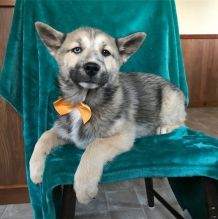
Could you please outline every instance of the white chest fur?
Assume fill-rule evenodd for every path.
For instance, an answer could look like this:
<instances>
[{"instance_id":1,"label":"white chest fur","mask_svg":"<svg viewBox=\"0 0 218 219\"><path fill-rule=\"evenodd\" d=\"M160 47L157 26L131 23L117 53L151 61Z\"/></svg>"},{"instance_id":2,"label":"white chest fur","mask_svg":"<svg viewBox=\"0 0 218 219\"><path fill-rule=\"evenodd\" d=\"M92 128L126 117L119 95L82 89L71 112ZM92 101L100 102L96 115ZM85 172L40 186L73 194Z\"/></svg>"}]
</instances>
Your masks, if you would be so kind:
<instances>
[{"instance_id":1,"label":"white chest fur","mask_svg":"<svg viewBox=\"0 0 218 219\"><path fill-rule=\"evenodd\" d=\"M85 143L79 139L79 129L81 125L82 119L81 115L78 109L75 108L71 111L70 116L72 122L71 123L71 130L69 134L70 136L71 141L75 143L77 147L82 148L80 149L85 149L87 145L85 145Z\"/></svg>"}]
</instances>

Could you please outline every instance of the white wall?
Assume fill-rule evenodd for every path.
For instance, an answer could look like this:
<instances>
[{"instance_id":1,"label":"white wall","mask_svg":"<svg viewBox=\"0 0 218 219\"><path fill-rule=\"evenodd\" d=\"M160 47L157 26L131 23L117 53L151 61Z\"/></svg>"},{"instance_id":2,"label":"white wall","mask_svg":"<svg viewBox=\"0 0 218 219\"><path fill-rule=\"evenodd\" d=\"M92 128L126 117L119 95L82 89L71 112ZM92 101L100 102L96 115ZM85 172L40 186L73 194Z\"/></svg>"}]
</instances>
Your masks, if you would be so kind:
<instances>
[{"instance_id":1,"label":"white wall","mask_svg":"<svg viewBox=\"0 0 218 219\"><path fill-rule=\"evenodd\" d=\"M180 34L218 34L218 0L175 0L176 4L178 18L179 24Z\"/></svg>"}]
</instances>

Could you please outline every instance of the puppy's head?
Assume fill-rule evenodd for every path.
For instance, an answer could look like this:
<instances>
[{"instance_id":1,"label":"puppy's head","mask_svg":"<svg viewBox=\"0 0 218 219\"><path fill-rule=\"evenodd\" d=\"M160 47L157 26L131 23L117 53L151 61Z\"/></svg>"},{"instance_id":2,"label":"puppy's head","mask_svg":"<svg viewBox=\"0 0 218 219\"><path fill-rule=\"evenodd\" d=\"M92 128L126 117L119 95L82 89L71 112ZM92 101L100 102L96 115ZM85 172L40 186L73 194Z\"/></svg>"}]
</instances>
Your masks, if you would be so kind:
<instances>
[{"instance_id":1,"label":"puppy's head","mask_svg":"<svg viewBox=\"0 0 218 219\"><path fill-rule=\"evenodd\" d=\"M121 66L132 54L136 52L145 39L146 34L143 32L138 32L126 37L115 39L100 30L92 28L81 28L67 34L65 34L54 29L46 24L40 22L36 22L36 28L41 39L58 62L60 69L60 73L64 78L69 79L79 86L86 89L95 89L108 83L112 83L118 73Z\"/></svg>"}]
</instances>

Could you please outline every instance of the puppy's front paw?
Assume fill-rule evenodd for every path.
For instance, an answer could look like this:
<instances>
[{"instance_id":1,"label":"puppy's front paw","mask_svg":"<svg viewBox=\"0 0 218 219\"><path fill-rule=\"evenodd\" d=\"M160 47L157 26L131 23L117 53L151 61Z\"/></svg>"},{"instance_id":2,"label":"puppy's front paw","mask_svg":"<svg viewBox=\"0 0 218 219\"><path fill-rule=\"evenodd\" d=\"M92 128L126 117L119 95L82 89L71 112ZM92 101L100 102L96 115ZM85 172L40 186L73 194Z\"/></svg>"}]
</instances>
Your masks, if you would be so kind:
<instances>
[{"instance_id":1,"label":"puppy's front paw","mask_svg":"<svg viewBox=\"0 0 218 219\"><path fill-rule=\"evenodd\" d=\"M91 179L91 177L89 178L81 172L80 171L76 171L74 179L74 189L76 193L77 200L81 203L83 204L87 204L97 195L98 189L98 183Z\"/></svg>"},{"instance_id":2,"label":"puppy's front paw","mask_svg":"<svg viewBox=\"0 0 218 219\"><path fill-rule=\"evenodd\" d=\"M181 125L168 125L164 126L161 126L157 128L157 133L158 135L162 134L166 134L171 132L180 126Z\"/></svg>"},{"instance_id":3,"label":"puppy's front paw","mask_svg":"<svg viewBox=\"0 0 218 219\"><path fill-rule=\"evenodd\" d=\"M44 169L44 160L43 158L39 158L37 159L32 156L30 160L30 177L33 183L38 184L42 182L42 177Z\"/></svg>"}]
</instances>

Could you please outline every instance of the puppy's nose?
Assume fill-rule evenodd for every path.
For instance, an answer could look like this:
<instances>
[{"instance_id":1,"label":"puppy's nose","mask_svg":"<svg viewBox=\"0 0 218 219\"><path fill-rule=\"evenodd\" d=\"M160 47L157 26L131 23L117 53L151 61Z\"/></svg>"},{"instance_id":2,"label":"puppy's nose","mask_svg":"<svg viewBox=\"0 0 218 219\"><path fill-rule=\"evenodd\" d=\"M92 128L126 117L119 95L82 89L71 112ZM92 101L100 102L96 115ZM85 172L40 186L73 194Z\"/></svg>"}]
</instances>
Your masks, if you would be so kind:
<instances>
[{"instance_id":1,"label":"puppy's nose","mask_svg":"<svg viewBox=\"0 0 218 219\"><path fill-rule=\"evenodd\" d=\"M85 64L84 67L85 72L91 77L97 74L100 69L100 66L98 64L91 62L89 62Z\"/></svg>"}]
</instances>

